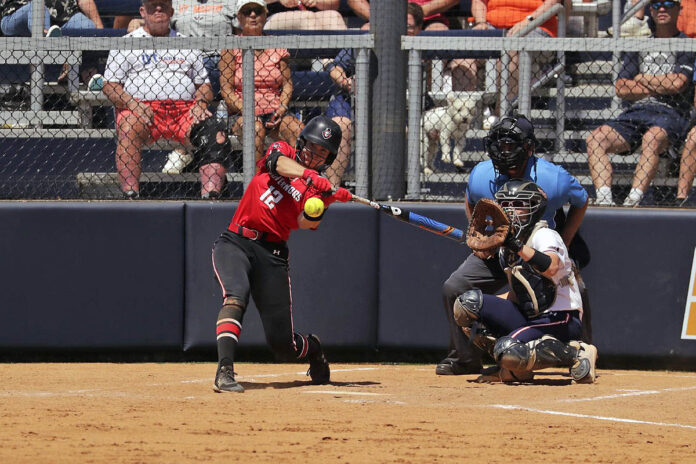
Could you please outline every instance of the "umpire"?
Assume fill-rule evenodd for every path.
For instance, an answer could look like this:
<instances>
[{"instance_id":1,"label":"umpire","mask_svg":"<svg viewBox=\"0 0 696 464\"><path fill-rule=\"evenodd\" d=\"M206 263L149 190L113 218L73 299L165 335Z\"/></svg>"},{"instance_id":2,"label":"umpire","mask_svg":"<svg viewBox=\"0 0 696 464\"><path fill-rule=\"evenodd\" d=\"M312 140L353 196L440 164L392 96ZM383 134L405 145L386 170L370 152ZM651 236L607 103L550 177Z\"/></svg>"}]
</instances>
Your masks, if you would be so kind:
<instances>
[{"instance_id":1,"label":"umpire","mask_svg":"<svg viewBox=\"0 0 696 464\"><path fill-rule=\"evenodd\" d=\"M588 195L579 182L562 167L535 156L536 140L532 123L523 115L514 114L505 117L492 126L484 141L484 147L491 159L477 164L471 172L466 190L465 203L467 217L470 221L474 205L482 198L494 199L494 195L508 180L517 178L531 180L542 188L548 197L548 206L542 219L559 232L577 266L581 268L589 264L589 251L583 240L576 234L583 219L588 205ZM456 375L479 373L482 366L480 350L471 344L454 320L453 305L458 295L477 287L486 294L499 293L507 284L506 276L499 263L493 256L475 251L453 272L443 285L443 303L450 331L450 354L436 365L436 375ZM591 342L590 315L585 290L581 288L585 313L583 324L585 342ZM566 218L563 208L564 204L571 204Z\"/></svg>"}]
</instances>

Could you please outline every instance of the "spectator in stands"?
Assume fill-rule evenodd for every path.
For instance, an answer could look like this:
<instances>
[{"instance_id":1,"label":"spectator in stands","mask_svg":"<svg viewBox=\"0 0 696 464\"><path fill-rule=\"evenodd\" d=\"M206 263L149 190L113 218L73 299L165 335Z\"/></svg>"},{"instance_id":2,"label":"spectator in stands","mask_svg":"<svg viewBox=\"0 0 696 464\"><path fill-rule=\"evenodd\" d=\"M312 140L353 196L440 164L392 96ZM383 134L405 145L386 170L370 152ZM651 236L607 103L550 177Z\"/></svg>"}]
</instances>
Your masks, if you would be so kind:
<instances>
[{"instance_id":1,"label":"spectator in stands","mask_svg":"<svg viewBox=\"0 0 696 464\"><path fill-rule=\"evenodd\" d=\"M443 13L459 4L459 0L409 0L409 3L414 3L422 7L424 19L423 29L428 31L437 30L448 30L450 25L449 21ZM357 16L369 22L370 16L370 11L369 0L348 0L347 4ZM369 28L369 23L362 27Z\"/></svg>"},{"instance_id":2,"label":"spectator in stands","mask_svg":"<svg viewBox=\"0 0 696 464\"><path fill-rule=\"evenodd\" d=\"M342 16L337 10L340 4L340 0L269 0L267 4L278 4L272 10L265 27L268 30L344 30L348 28Z\"/></svg>"},{"instance_id":3,"label":"spectator in stands","mask_svg":"<svg viewBox=\"0 0 696 464\"><path fill-rule=\"evenodd\" d=\"M173 0L174 13L171 20L171 27L179 33L189 37L217 37L233 35L233 24L235 0ZM216 101L220 99L220 76L219 67L220 55L219 50L203 50L203 60L213 92L213 99ZM178 174L193 161L193 156L182 148L178 148L170 152L163 170L164 173ZM225 105L222 101L219 105Z\"/></svg>"},{"instance_id":4,"label":"spectator in stands","mask_svg":"<svg viewBox=\"0 0 696 464\"><path fill-rule=\"evenodd\" d=\"M44 33L51 36L59 36L61 27L73 29L83 29L104 28L94 0L45 0ZM28 0L3 0L0 4L0 29L5 36L31 36L32 12L32 2Z\"/></svg>"},{"instance_id":5,"label":"spectator in stands","mask_svg":"<svg viewBox=\"0 0 696 464\"><path fill-rule=\"evenodd\" d=\"M355 54L353 49L343 49L328 67L330 78L342 89L339 94L332 96L325 114L334 120L342 130L342 139L337 158L325 172L334 187L339 187L344 172L347 167L351 152L352 120L351 96L354 90ZM409 3L407 7L407 35L417 35L423 29L423 9L415 3Z\"/></svg>"},{"instance_id":6,"label":"spectator in stands","mask_svg":"<svg viewBox=\"0 0 696 464\"><path fill-rule=\"evenodd\" d=\"M294 146L301 130L304 126L294 115L288 112L293 87L290 68L288 64L289 52L285 49L255 50L254 70L255 74L255 144L257 161L263 157L265 136L269 136L277 140L281 139ZM244 116L242 112L243 107L242 90L242 50L222 50L220 65L221 79L221 92L231 117L232 133L241 138ZM261 36L266 22L268 9L264 0L239 0L237 4L237 17L240 24L242 36Z\"/></svg>"},{"instance_id":7,"label":"spectator in stands","mask_svg":"<svg viewBox=\"0 0 696 464\"><path fill-rule=\"evenodd\" d=\"M694 179L696 175L696 125L689 131L682 154L676 196L674 206L682 207L687 206L689 199Z\"/></svg>"},{"instance_id":8,"label":"spectator in stands","mask_svg":"<svg viewBox=\"0 0 696 464\"><path fill-rule=\"evenodd\" d=\"M677 148L688 127L690 110L693 106L693 86L694 52L671 52L666 51L638 52L623 53L623 64L615 86L617 95L631 105L615 119L609 121L592 132L587 139L588 162L596 191L596 205L614 205L611 188L612 180L612 167L608 153L629 154L640 145L641 155L636 167L631 190L624 202L624 206L638 206L657 171L660 155L668 151L670 144ZM650 2L650 14L656 26L654 38L687 38L685 34L679 32L676 26L680 8L679 0L659 0Z\"/></svg>"},{"instance_id":9,"label":"spectator in stands","mask_svg":"<svg viewBox=\"0 0 696 464\"><path fill-rule=\"evenodd\" d=\"M562 4L561 0L542 0L502 2L494 0L472 0L472 13L475 22L473 29L478 30L484 30L492 28L506 29L506 36L512 36L518 35L519 31L540 15L557 4ZM459 76L458 86L463 90L476 90L478 86L477 74L478 70L478 60L466 60L466 64L463 68L463 74ZM558 18L554 16L540 26L528 33L525 37L534 38L557 37ZM518 83L518 65L519 61L517 52L510 52L511 61L510 62L508 86L509 91L508 98L513 101L517 93ZM539 52L533 54L533 76L538 75L555 57L555 52ZM453 81L457 79L453 75Z\"/></svg>"},{"instance_id":10,"label":"spectator in stands","mask_svg":"<svg viewBox=\"0 0 696 464\"><path fill-rule=\"evenodd\" d=\"M203 198L219 197L225 181L224 156L228 149L229 142L224 131L213 131L208 106L212 98L212 92L203 63L202 53L198 50L116 50L110 52L105 73L104 93L116 108L117 139L116 164L123 193L126 198L135 199L140 194L141 152L144 145L160 138L172 139L191 147L195 145L200 156L201 192ZM125 37L177 37L178 33L170 29L170 21L173 11L171 0L144 0L140 10L145 25Z\"/></svg>"}]
</instances>

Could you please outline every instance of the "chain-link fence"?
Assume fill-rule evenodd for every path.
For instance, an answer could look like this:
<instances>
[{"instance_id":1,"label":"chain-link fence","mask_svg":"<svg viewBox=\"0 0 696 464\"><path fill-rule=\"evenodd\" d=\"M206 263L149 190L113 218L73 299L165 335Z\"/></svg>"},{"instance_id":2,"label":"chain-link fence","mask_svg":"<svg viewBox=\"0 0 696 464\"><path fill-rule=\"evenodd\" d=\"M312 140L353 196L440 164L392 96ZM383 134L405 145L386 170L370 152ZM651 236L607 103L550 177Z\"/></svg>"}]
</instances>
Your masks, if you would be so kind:
<instances>
[{"instance_id":1,"label":"chain-link fence","mask_svg":"<svg viewBox=\"0 0 696 464\"><path fill-rule=\"evenodd\" d=\"M692 39L554 38L529 33L548 18L539 18L515 37L504 37L503 29L479 28L465 20L448 30L428 29L414 36L410 15L406 22L382 16L372 22L372 35L357 29L322 31L268 30L262 35L182 38L133 35L123 39L124 30L102 29L92 38L79 31L63 30L63 37L1 38L0 67L1 102L0 199L115 199L139 197L153 199L239 198L256 169L256 162L271 142L282 139L293 146L304 124L316 114L327 114L341 126L344 136L338 158L326 174L335 185L344 184L361 195L461 202L469 173L475 164L487 159L482 139L498 117L514 110L529 116L536 128L537 154L563 166L581 182L598 204L670 205L690 190L696 163L696 134L690 136L693 89L694 46ZM665 76L658 97L634 99L623 94L619 83L636 75ZM610 13L607 1L574 4L575 16L585 17L586 36L596 36L596 17ZM667 111L656 129L618 122L638 106L648 118ZM565 36L566 12L560 5L547 16L558 17L558 36ZM387 60L389 54L402 53L401 60ZM243 124L245 119L254 120L253 130ZM383 42L393 35L397 45ZM616 133L628 142L616 143Z\"/></svg>"}]
</instances>

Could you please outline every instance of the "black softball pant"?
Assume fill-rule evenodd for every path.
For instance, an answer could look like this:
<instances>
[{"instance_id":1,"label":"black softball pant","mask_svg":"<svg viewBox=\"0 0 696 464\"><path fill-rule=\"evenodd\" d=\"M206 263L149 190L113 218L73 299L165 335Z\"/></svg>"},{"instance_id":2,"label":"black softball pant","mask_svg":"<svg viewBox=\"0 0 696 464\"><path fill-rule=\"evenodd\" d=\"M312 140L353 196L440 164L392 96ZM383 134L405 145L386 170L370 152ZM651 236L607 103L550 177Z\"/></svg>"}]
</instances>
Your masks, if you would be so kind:
<instances>
[{"instance_id":1,"label":"black softball pant","mask_svg":"<svg viewBox=\"0 0 696 464\"><path fill-rule=\"evenodd\" d=\"M214 271L222 290L223 301L228 298L235 298L244 304L245 312L248 305L250 296L254 299L263 325L266 341L278 359L288 361L296 359L297 355L293 333L293 327L289 269L289 251L285 242L273 242L253 241L226 230L214 244L212 255Z\"/></svg>"}]
</instances>

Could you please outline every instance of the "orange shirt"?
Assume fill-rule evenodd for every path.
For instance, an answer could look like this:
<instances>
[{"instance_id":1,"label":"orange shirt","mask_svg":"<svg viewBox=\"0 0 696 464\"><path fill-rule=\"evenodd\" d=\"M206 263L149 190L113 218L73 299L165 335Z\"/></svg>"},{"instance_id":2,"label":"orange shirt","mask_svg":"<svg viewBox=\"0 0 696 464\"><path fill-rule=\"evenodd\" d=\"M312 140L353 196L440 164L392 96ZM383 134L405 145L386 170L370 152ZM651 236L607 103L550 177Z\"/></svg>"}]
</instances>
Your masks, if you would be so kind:
<instances>
[{"instance_id":1,"label":"orange shirt","mask_svg":"<svg viewBox=\"0 0 696 464\"><path fill-rule=\"evenodd\" d=\"M289 53L287 49L264 49L262 53L256 56L254 61L255 109L255 114L258 115L274 112L280 105L280 96L284 81L279 66L280 61L289 57ZM234 84L235 92L241 99L242 93L242 55L241 50L232 50L235 60L235 72L233 86Z\"/></svg>"},{"instance_id":2,"label":"orange shirt","mask_svg":"<svg viewBox=\"0 0 696 464\"><path fill-rule=\"evenodd\" d=\"M677 27L680 31L692 38L696 38L696 0L681 0L681 10L678 18Z\"/></svg>"},{"instance_id":3,"label":"orange shirt","mask_svg":"<svg viewBox=\"0 0 696 464\"><path fill-rule=\"evenodd\" d=\"M493 27L508 29L525 19L544 3L543 0L489 0L487 4L487 12L486 19ZM557 17L554 16L542 25L539 26L555 38L557 34Z\"/></svg>"}]
</instances>

